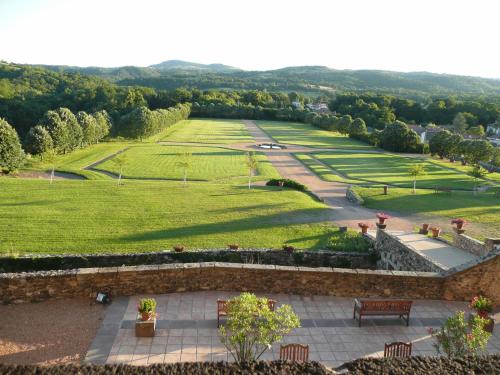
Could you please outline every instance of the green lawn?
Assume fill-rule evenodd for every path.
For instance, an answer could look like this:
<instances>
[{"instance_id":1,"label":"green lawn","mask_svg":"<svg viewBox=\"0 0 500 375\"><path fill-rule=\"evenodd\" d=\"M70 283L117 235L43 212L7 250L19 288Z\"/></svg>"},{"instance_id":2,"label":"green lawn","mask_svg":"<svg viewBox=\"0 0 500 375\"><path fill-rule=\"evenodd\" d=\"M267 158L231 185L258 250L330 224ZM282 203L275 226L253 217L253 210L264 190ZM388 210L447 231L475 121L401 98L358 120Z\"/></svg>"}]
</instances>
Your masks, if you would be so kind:
<instances>
[{"instance_id":1,"label":"green lawn","mask_svg":"<svg viewBox=\"0 0 500 375\"><path fill-rule=\"evenodd\" d=\"M55 168L57 171L77 174L85 177L88 179L109 179L109 177L101 173L93 171L83 170L87 166L111 155L131 145L131 143L121 142L105 142L80 149L65 155L59 155L55 163ZM52 167L48 162L41 161L37 158L30 159L25 166L26 169L35 170L50 170Z\"/></svg>"},{"instance_id":2,"label":"green lawn","mask_svg":"<svg viewBox=\"0 0 500 375\"><path fill-rule=\"evenodd\" d=\"M245 152L215 147L193 146L140 145L136 145L123 152L128 161L123 170L123 175L128 178L155 179L183 179L184 169L178 165L180 153L187 152L192 153L191 165L188 169L188 179L201 181L222 180L235 177L248 176L248 170L245 163L246 157ZM279 178L279 174L263 154L257 154L259 162L257 179ZM119 174L119 168L111 159L100 164L95 168Z\"/></svg>"},{"instance_id":3,"label":"green lawn","mask_svg":"<svg viewBox=\"0 0 500 375\"><path fill-rule=\"evenodd\" d=\"M243 247L254 247L279 248L285 241L299 248L325 248L331 229L329 208L305 194L292 190L269 187L257 187L250 190L243 186L197 182L184 187L177 182L127 180L123 186L118 187L115 181L65 180L56 181L51 185L46 180L36 180L0 178L0 252L13 254L34 253L80 253L154 251L171 248L176 244L183 244L189 248L224 248L230 243L238 243Z\"/></svg>"},{"instance_id":4,"label":"green lawn","mask_svg":"<svg viewBox=\"0 0 500 375\"><path fill-rule=\"evenodd\" d=\"M405 213L411 213L441 216L449 219L459 217L464 218L469 222L483 224L482 231L483 236L498 236L498 228L500 224L500 197L496 196L493 192L479 193L465 192L441 193L437 194L427 190L417 190L417 194L413 195L411 189L391 188L388 195L383 195L381 188L371 188L355 187L354 189L362 196L365 201L365 205L370 208Z\"/></svg>"},{"instance_id":5,"label":"green lawn","mask_svg":"<svg viewBox=\"0 0 500 375\"><path fill-rule=\"evenodd\" d=\"M239 120L207 119L191 119L182 121L168 129L163 133L162 141L171 142L192 142L214 144L227 144L236 143L253 142L253 139L248 132L244 124Z\"/></svg>"},{"instance_id":6,"label":"green lawn","mask_svg":"<svg viewBox=\"0 0 500 375\"><path fill-rule=\"evenodd\" d=\"M313 172L317 175L322 179L326 181L336 182L340 182L348 184L360 184L364 183L363 181L350 179L340 175L336 173L329 167L321 163L309 153L295 153L294 156L305 165Z\"/></svg>"},{"instance_id":7,"label":"green lawn","mask_svg":"<svg viewBox=\"0 0 500 375\"><path fill-rule=\"evenodd\" d=\"M395 185L402 187L411 187L413 183L413 178L407 173L410 166L416 163L423 163L425 168L426 174L417 178L417 188L432 188L436 186L448 187L453 189L470 190L474 188L474 179L466 174L458 171L446 169L431 163L413 158L390 154L376 153L365 153L320 152L312 154L313 156L339 173L349 179L358 180L363 183L370 182Z\"/></svg>"},{"instance_id":8,"label":"green lawn","mask_svg":"<svg viewBox=\"0 0 500 375\"><path fill-rule=\"evenodd\" d=\"M448 160L444 160L436 158L429 158L428 161L434 164L447 168L453 169L462 173L469 173L473 167L469 165L463 166L460 161L454 162L453 163ZM491 173L486 173L485 178L496 182L500 182L500 173L496 172Z\"/></svg>"},{"instance_id":9,"label":"green lawn","mask_svg":"<svg viewBox=\"0 0 500 375\"><path fill-rule=\"evenodd\" d=\"M319 129L311 125L300 123L272 121L255 121L258 126L262 129L277 142L320 148L331 148L354 149L374 149L374 147L362 142L350 138L337 133Z\"/></svg>"}]
</instances>

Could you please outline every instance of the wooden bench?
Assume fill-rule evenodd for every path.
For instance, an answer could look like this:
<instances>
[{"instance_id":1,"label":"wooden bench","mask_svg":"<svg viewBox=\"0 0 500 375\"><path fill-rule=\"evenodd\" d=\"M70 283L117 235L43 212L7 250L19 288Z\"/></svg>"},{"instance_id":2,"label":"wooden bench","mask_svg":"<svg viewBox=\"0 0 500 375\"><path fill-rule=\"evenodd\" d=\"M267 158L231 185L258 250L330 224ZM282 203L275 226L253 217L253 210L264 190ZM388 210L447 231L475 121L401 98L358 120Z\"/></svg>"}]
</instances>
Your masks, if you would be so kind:
<instances>
[{"instance_id":1,"label":"wooden bench","mask_svg":"<svg viewBox=\"0 0 500 375\"><path fill-rule=\"evenodd\" d=\"M217 327L221 326L220 325L220 318L222 317L226 317L228 313L228 311L227 307L228 301L227 300L217 299ZM276 305L277 301L270 299L268 299L268 305L270 310L274 312Z\"/></svg>"},{"instance_id":2,"label":"wooden bench","mask_svg":"<svg viewBox=\"0 0 500 375\"><path fill-rule=\"evenodd\" d=\"M434 187L434 193L438 193L443 192L452 194L452 189L448 187L447 187L438 186Z\"/></svg>"},{"instance_id":3,"label":"wooden bench","mask_svg":"<svg viewBox=\"0 0 500 375\"><path fill-rule=\"evenodd\" d=\"M409 319L412 301L404 300L361 300L355 299L354 304L353 319L356 319L356 313L358 314L359 320L359 326L361 326L361 320L362 316L375 316L379 315L390 316L398 316L406 321L406 325L409 326Z\"/></svg>"},{"instance_id":4,"label":"wooden bench","mask_svg":"<svg viewBox=\"0 0 500 375\"><path fill-rule=\"evenodd\" d=\"M412 348L412 343L396 342L392 342L394 343L385 344L384 349L384 358L391 357L409 357L411 356Z\"/></svg>"},{"instance_id":5,"label":"wooden bench","mask_svg":"<svg viewBox=\"0 0 500 375\"><path fill-rule=\"evenodd\" d=\"M309 345L293 344L289 344L287 345L281 345L280 350L280 360L287 360L301 363L302 362L307 362L309 359Z\"/></svg>"}]
</instances>

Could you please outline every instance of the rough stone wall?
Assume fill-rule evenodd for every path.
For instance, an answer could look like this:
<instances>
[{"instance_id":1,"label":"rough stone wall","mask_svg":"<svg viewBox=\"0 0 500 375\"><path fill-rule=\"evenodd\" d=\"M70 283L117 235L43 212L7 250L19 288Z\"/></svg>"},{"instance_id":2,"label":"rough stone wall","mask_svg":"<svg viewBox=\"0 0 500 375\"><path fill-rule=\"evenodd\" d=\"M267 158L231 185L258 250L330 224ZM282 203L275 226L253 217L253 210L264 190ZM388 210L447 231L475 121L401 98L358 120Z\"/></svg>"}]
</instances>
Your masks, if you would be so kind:
<instances>
[{"instance_id":1,"label":"rough stone wall","mask_svg":"<svg viewBox=\"0 0 500 375\"><path fill-rule=\"evenodd\" d=\"M454 231L452 232L453 240L453 244L454 246L470 253L474 255L481 256L487 255L489 251L483 242L475 239L464 234L459 234Z\"/></svg>"},{"instance_id":2,"label":"rough stone wall","mask_svg":"<svg viewBox=\"0 0 500 375\"><path fill-rule=\"evenodd\" d=\"M380 255L379 267L385 269L426 272L441 272L444 270L420 254L414 251L406 244L405 244L396 237L385 231L378 229L376 238L375 249Z\"/></svg>"},{"instance_id":3,"label":"rough stone wall","mask_svg":"<svg viewBox=\"0 0 500 375\"><path fill-rule=\"evenodd\" d=\"M446 275L444 285L444 293L443 298L451 300L469 300L477 294L481 294L486 296L491 299L496 306L500 306L500 255L494 253L479 261L475 261L470 264L463 265L459 268L452 270Z\"/></svg>"},{"instance_id":4,"label":"rough stone wall","mask_svg":"<svg viewBox=\"0 0 500 375\"><path fill-rule=\"evenodd\" d=\"M4 303L38 301L53 298L92 297L99 289L110 288L113 296L125 295L166 293L209 290L266 292L308 295L326 295L352 297L369 297L431 299L438 299L442 296L444 279L440 275L433 273L426 273L354 269L289 267L283 266L224 263L191 263L187 264L93 268L63 271L26 273L8 273L0 274L0 296Z\"/></svg>"},{"instance_id":5,"label":"rough stone wall","mask_svg":"<svg viewBox=\"0 0 500 375\"><path fill-rule=\"evenodd\" d=\"M349 186L346 190L346 198L351 202L358 205L362 205L365 203L364 202L363 198L352 189L352 186Z\"/></svg>"}]
</instances>

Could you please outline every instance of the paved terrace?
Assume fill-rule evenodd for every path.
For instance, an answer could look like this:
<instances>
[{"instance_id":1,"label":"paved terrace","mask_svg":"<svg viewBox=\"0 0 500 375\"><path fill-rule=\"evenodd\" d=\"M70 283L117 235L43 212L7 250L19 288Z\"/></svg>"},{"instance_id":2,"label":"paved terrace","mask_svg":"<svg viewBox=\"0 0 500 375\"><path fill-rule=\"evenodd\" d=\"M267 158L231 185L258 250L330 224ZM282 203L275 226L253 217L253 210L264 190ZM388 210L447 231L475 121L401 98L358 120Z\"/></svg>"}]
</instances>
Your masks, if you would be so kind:
<instances>
[{"instance_id":1,"label":"paved terrace","mask_svg":"<svg viewBox=\"0 0 500 375\"><path fill-rule=\"evenodd\" d=\"M152 338L136 338L134 328L137 301L144 296L125 297L117 298L107 309L107 313L86 357L86 361L97 363L123 363L139 365L185 361L231 361L232 357L221 344L217 335L216 320L216 298L227 299L239 293L217 292L178 293L149 296L157 300L157 311L158 315L156 337ZM277 300L279 304L285 303L290 304L301 319L302 327L293 331L291 335L285 337L284 342L308 344L310 348L310 360L317 360L330 367L337 367L347 361L362 357L382 357L384 343L395 341L413 342L413 355L435 355L431 339L427 332L427 327L439 327L446 318L458 310L468 311L466 302L419 300L414 302L409 327L401 320L393 317L368 319L364 319L361 327L352 319L353 299L324 296L305 297L297 295L270 294L266 297ZM489 353L500 353L500 331L497 326L488 346ZM263 355L263 360L279 359L279 344Z\"/></svg>"}]
</instances>

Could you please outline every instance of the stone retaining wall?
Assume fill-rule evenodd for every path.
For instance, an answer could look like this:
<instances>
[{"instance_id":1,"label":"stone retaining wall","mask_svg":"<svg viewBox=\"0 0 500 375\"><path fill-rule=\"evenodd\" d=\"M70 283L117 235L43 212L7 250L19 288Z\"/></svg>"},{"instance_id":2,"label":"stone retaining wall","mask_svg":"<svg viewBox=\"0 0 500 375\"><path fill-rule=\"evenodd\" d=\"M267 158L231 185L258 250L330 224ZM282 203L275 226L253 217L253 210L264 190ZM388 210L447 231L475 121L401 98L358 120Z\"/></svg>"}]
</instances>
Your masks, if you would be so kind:
<instances>
[{"instance_id":1,"label":"stone retaining wall","mask_svg":"<svg viewBox=\"0 0 500 375\"><path fill-rule=\"evenodd\" d=\"M474 255L478 256L482 256L487 255L489 251L483 242L475 239L464 234L459 234L454 231L452 232L453 242L453 246L454 246Z\"/></svg>"},{"instance_id":2,"label":"stone retaining wall","mask_svg":"<svg viewBox=\"0 0 500 375\"><path fill-rule=\"evenodd\" d=\"M386 297L439 299L443 293L443 277L433 273L397 272L374 270L356 270L332 268L313 268L244 264L216 263L191 263L182 264L95 268L90 268L74 270L27 273L8 273L0 274L0 296L4 303L38 301L53 298L91 297L104 288L110 288L113 296L153 293L154 294L179 292L211 290L264 292L309 295L326 295L352 297Z\"/></svg>"},{"instance_id":3,"label":"stone retaining wall","mask_svg":"<svg viewBox=\"0 0 500 375\"><path fill-rule=\"evenodd\" d=\"M378 229L376 238L375 249L380 255L380 259L379 264L380 268L394 270L417 270L423 272L442 272L443 270L433 262L420 254L412 250L409 245L402 242L398 238L383 230Z\"/></svg>"},{"instance_id":4,"label":"stone retaining wall","mask_svg":"<svg viewBox=\"0 0 500 375\"><path fill-rule=\"evenodd\" d=\"M285 266L330 267L375 269L377 255L373 252L367 253L320 251L295 251L291 253L286 251L267 249L253 249L233 250L222 249L218 250L192 250L178 253L171 251L123 254L65 255L51 255L31 257L0 257L0 272L24 272L101 267L113 267L143 265L154 265L180 263L217 262L252 264L269 264Z\"/></svg>"},{"instance_id":5,"label":"stone retaining wall","mask_svg":"<svg viewBox=\"0 0 500 375\"><path fill-rule=\"evenodd\" d=\"M364 201L362 197L353 190L352 186L349 186L346 190L346 199L353 203L357 205L363 205L364 203Z\"/></svg>"}]
</instances>

